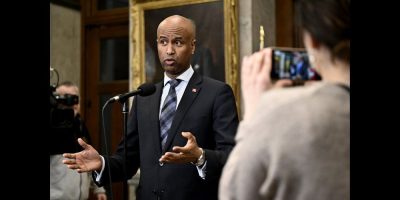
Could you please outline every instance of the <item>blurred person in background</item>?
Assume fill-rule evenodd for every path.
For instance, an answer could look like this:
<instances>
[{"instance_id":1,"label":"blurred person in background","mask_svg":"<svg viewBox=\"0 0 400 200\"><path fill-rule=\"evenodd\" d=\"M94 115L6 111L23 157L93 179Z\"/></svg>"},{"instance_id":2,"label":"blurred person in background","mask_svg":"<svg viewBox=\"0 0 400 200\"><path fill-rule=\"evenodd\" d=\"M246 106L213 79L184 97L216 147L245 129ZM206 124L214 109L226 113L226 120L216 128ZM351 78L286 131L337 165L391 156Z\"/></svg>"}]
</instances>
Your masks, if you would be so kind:
<instances>
[{"instance_id":1,"label":"blurred person in background","mask_svg":"<svg viewBox=\"0 0 400 200\"><path fill-rule=\"evenodd\" d=\"M77 142L78 137L84 139L86 142L91 143L90 136L86 127L79 114L80 109L79 98L79 90L76 84L69 81L67 81L58 85L55 92L58 97L58 105L59 109L73 109L73 115L72 126L65 126L56 131L50 133L53 134L59 134L60 137L51 137L53 141L51 142L57 147L51 148L50 157L50 200L88 200L90 190L93 189L94 196L98 200L107 200L105 189L94 184L90 173L79 173L68 168L62 161L63 160L62 151L71 150L74 152L78 152L83 150Z\"/></svg>"}]
</instances>

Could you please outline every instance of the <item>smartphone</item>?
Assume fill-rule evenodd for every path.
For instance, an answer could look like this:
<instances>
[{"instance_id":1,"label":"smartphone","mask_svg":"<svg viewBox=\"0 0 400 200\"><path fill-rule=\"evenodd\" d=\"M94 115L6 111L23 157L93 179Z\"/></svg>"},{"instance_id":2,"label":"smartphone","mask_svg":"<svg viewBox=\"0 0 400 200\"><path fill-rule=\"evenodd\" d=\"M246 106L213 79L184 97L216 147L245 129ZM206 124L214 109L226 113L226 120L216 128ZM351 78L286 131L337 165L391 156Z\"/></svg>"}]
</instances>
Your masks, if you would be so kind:
<instances>
[{"instance_id":1,"label":"smartphone","mask_svg":"<svg viewBox=\"0 0 400 200\"><path fill-rule=\"evenodd\" d=\"M307 53L305 49L301 48L276 47L275 47L272 47L272 63L271 76L272 80L285 79L290 79L297 82L299 84L301 84L308 80L321 80L320 75L311 67Z\"/></svg>"}]
</instances>

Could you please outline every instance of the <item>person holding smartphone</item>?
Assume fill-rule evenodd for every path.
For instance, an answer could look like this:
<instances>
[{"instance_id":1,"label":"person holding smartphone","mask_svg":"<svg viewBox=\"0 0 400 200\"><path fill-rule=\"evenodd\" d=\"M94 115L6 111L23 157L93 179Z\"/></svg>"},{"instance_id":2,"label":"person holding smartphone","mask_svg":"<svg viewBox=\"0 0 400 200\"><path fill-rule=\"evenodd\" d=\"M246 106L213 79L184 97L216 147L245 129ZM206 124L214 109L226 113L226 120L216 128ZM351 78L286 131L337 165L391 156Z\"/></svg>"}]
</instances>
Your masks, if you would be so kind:
<instances>
[{"instance_id":1,"label":"person holding smartphone","mask_svg":"<svg viewBox=\"0 0 400 200\"><path fill-rule=\"evenodd\" d=\"M270 200L293 199L305 200L310 199L339 199L343 200L350 199L350 43L350 0L301 0L296 1L303 34L304 44L308 53L311 65L321 75L322 81L307 86L289 87L281 88L291 84L291 79L280 80L273 84L270 75L272 64L272 48L267 48L244 58L241 67L241 83L244 105L244 118L240 123L236 137L236 145L232 151L224 168L220 182L219 195L219 200L266 199Z\"/></svg>"}]
</instances>

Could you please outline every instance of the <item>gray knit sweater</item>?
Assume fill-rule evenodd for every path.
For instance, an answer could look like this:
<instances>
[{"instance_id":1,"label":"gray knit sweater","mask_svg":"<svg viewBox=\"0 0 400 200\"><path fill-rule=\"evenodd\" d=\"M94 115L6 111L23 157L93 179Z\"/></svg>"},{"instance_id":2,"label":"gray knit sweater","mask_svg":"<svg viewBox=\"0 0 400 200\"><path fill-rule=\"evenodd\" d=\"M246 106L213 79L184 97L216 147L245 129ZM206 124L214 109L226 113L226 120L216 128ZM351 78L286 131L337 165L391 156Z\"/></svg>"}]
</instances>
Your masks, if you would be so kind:
<instances>
[{"instance_id":1,"label":"gray knit sweater","mask_svg":"<svg viewBox=\"0 0 400 200\"><path fill-rule=\"evenodd\" d=\"M315 200L346 200L350 198L350 96L348 91L332 83L319 83L308 87L297 87L289 89L280 89L268 92L264 94L253 119L240 122L236 139L237 144L231 153L226 164L220 181L219 200Z\"/></svg>"}]
</instances>

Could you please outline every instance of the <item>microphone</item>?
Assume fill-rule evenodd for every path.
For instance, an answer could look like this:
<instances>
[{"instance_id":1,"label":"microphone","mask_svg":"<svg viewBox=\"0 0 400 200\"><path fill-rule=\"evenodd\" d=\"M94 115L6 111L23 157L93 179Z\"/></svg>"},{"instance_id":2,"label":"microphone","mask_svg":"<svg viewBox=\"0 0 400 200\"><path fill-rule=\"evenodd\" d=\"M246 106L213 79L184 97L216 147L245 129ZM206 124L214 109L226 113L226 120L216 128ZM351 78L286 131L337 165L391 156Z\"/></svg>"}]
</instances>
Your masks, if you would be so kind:
<instances>
[{"instance_id":1,"label":"microphone","mask_svg":"<svg viewBox=\"0 0 400 200\"><path fill-rule=\"evenodd\" d=\"M151 83L145 83L141 85L140 85L137 90L132 91L127 93L121 94L113 97L108 100L109 103L116 102L114 101L124 102L130 97L137 95L144 96L148 96L154 93L156 89L155 85Z\"/></svg>"}]
</instances>

